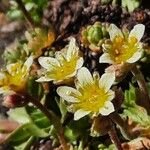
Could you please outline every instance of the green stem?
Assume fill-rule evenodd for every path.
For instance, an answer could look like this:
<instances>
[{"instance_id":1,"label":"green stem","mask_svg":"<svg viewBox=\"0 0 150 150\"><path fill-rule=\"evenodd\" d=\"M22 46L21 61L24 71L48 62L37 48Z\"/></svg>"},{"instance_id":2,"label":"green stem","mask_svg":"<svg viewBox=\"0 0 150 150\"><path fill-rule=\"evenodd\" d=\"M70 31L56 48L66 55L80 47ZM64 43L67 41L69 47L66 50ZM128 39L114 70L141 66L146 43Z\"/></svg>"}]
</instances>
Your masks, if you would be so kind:
<instances>
[{"instance_id":1,"label":"green stem","mask_svg":"<svg viewBox=\"0 0 150 150\"><path fill-rule=\"evenodd\" d=\"M19 7L23 13L25 17L31 25L33 27L37 26L36 25L36 24L33 19L32 19L30 15L26 9L22 1L23 0L16 0L17 3Z\"/></svg>"},{"instance_id":2,"label":"green stem","mask_svg":"<svg viewBox=\"0 0 150 150\"><path fill-rule=\"evenodd\" d=\"M139 85L140 92L143 98L142 101L143 106L144 106L149 114L150 114L150 98L148 92L147 85L146 87L146 82L143 75L139 69L138 69L136 65L134 68L133 66L132 73L132 74L136 77L138 85Z\"/></svg>"},{"instance_id":3,"label":"green stem","mask_svg":"<svg viewBox=\"0 0 150 150\"><path fill-rule=\"evenodd\" d=\"M28 96L30 102L34 105L39 109L46 115L50 122L52 122L52 124L53 124L56 131L57 131L57 135L63 150L69 150L69 148L66 141L64 137L64 131L61 123L59 118L51 111L49 110L44 106L40 103L41 102L37 100L32 98L33 97Z\"/></svg>"}]
</instances>

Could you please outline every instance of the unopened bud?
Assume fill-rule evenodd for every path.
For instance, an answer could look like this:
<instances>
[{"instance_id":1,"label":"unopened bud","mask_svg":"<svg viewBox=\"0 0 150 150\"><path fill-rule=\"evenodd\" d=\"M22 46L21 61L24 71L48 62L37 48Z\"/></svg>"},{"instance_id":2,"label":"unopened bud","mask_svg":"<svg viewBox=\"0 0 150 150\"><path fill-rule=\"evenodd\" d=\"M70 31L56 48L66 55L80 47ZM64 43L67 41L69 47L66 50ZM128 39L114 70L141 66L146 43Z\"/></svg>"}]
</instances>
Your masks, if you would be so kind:
<instances>
[{"instance_id":1,"label":"unopened bud","mask_svg":"<svg viewBox=\"0 0 150 150\"><path fill-rule=\"evenodd\" d=\"M12 108L25 106L28 102L28 101L25 96L16 94L11 94L13 95L8 95L4 97L3 105L8 108Z\"/></svg>"}]
</instances>

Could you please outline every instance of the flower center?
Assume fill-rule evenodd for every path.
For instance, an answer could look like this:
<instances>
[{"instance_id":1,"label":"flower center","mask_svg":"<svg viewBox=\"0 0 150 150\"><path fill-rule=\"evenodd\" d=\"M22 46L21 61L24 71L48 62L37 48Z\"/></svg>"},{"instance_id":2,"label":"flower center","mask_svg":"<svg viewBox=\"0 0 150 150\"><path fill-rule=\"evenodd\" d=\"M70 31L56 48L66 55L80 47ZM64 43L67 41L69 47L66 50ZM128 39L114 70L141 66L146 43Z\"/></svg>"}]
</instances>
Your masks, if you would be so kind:
<instances>
[{"instance_id":1,"label":"flower center","mask_svg":"<svg viewBox=\"0 0 150 150\"><path fill-rule=\"evenodd\" d=\"M82 89L82 91L80 92L82 95L78 97L77 97L80 101L79 103L75 103L74 105L75 109L82 109L86 111L91 111L95 113L98 113L101 107L102 108L104 105L105 101L107 101L108 97L107 93L105 92L103 88L99 88L98 85L92 84L94 85L88 85Z\"/></svg>"},{"instance_id":2,"label":"flower center","mask_svg":"<svg viewBox=\"0 0 150 150\"><path fill-rule=\"evenodd\" d=\"M55 69L50 72L47 73L48 77L55 79L57 81L65 79L66 77L67 76L71 74L76 70L76 66L78 58L77 56L73 56L71 60L69 61L68 61L65 59L63 59L61 63L60 62L61 66L56 66Z\"/></svg>"},{"instance_id":3,"label":"flower center","mask_svg":"<svg viewBox=\"0 0 150 150\"><path fill-rule=\"evenodd\" d=\"M123 37L118 37L118 36L113 40L112 44L112 48L110 52L110 55L113 60L116 64L124 63L125 62L130 58L133 56L133 55L138 49L137 39L134 37L130 37L128 40Z\"/></svg>"}]
</instances>

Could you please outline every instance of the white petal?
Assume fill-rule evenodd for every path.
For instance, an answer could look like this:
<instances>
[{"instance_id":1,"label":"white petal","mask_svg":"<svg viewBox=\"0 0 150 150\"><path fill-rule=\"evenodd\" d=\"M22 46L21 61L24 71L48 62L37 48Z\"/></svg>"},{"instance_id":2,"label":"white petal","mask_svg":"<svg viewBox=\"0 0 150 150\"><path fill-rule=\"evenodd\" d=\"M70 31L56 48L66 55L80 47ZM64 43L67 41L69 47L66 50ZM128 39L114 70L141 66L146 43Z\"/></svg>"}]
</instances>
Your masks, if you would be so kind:
<instances>
[{"instance_id":1,"label":"white petal","mask_svg":"<svg viewBox=\"0 0 150 150\"><path fill-rule=\"evenodd\" d=\"M141 51L137 51L131 58L126 61L129 63L133 63L137 61L141 58L142 54L142 49Z\"/></svg>"},{"instance_id":2,"label":"white petal","mask_svg":"<svg viewBox=\"0 0 150 150\"><path fill-rule=\"evenodd\" d=\"M129 35L129 39L131 37L136 37L138 41L140 41L144 34L145 30L145 26L142 24L139 24L135 25L133 29L131 31Z\"/></svg>"},{"instance_id":3,"label":"white petal","mask_svg":"<svg viewBox=\"0 0 150 150\"><path fill-rule=\"evenodd\" d=\"M73 54L77 51L78 51L78 47L76 46L76 42L75 38L71 38L70 43L69 41L69 46L67 52L67 57L66 57L68 61L70 60Z\"/></svg>"},{"instance_id":4,"label":"white petal","mask_svg":"<svg viewBox=\"0 0 150 150\"><path fill-rule=\"evenodd\" d=\"M123 37L123 35L121 31L116 25L112 24L111 24L109 28L109 33L111 41L113 41L116 36Z\"/></svg>"},{"instance_id":5,"label":"white petal","mask_svg":"<svg viewBox=\"0 0 150 150\"><path fill-rule=\"evenodd\" d=\"M82 86L86 85L90 85L90 84L94 83L93 77L92 76L90 72L87 68L83 67L82 68L78 70L77 77L77 78L79 82Z\"/></svg>"},{"instance_id":6,"label":"white petal","mask_svg":"<svg viewBox=\"0 0 150 150\"><path fill-rule=\"evenodd\" d=\"M114 82L115 80L115 72L111 73L106 73L102 75L99 81L99 86L104 88L106 92L108 91Z\"/></svg>"},{"instance_id":7,"label":"white petal","mask_svg":"<svg viewBox=\"0 0 150 150\"><path fill-rule=\"evenodd\" d=\"M55 53L55 57L59 62L59 63L63 62L65 58L62 51L58 51Z\"/></svg>"},{"instance_id":8,"label":"white petal","mask_svg":"<svg viewBox=\"0 0 150 150\"><path fill-rule=\"evenodd\" d=\"M77 74L77 70L74 71L74 72L70 74L65 77L66 79L69 78L73 77Z\"/></svg>"},{"instance_id":9,"label":"white petal","mask_svg":"<svg viewBox=\"0 0 150 150\"><path fill-rule=\"evenodd\" d=\"M45 76L41 77L40 78L35 81L37 82L48 82L54 80L54 79L49 78Z\"/></svg>"},{"instance_id":10,"label":"white petal","mask_svg":"<svg viewBox=\"0 0 150 150\"><path fill-rule=\"evenodd\" d=\"M80 109L76 111L74 115L74 120L78 120L83 117L89 114L91 112L89 111L85 111L81 109Z\"/></svg>"},{"instance_id":11,"label":"white petal","mask_svg":"<svg viewBox=\"0 0 150 150\"><path fill-rule=\"evenodd\" d=\"M40 64L43 68L48 69L48 70L56 66L60 66L60 64L57 59L50 57L40 57L38 60Z\"/></svg>"},{"instance_id":12,"label":"white petal","mask_svg":"<svg viewBox=\"0 0 150 150\"><path fill-rule=\"evenodd\" d=\"M60 86L62 87L58 87L57 90L58 95L68 102L74 102L72 103L77 102L79 102L79 100L75 97L81 95L81 93L75 89L70 87L64 86Z\"/></svg>"},{"instance_id":13,"label":"white petal","mask_svg":"<svg viewBox=\"0 0 150 150\"><path fill-rule=\"evenodd\" d=\"M100 109L99 112L100 114L106 116L115 111L113 103L109 101L106 101L105 103L105 107Z\"/></svg>"},{"instance_id":14,"label":"white petal","mask_svg":"<svg viewBox=\"0 0 150 150\"><path fill-rule=\"evenodd\" d=\"M108 94L108 98L107 101L109 101L113 100L115 96L115 92L111 90L109 90L107 94Z\"/></svg>"},{"instance_id":15,"label":"white petal","mask_svg":"<svg viewBox=\"0 0 150 150\"><path fill-rule=\"evenodd\" d=\"M113 64L115 62L109 57L111 56L107 53L103 53L100 57L99 59L99 63L106 63Z\"/></svg>"},{"instance_id":16,"label":"white petal","mask_svg":"<svg viewBox=\"0 0 150 150\"><path fill-rule=\"evenodd\" d=\"M69 75L66 76L66 78L74 77L77 73L77 70L82 67L82 66L84 62L83 58L82 57L78 59L76 66L75 71Z\"/></svg>"},{"instance_id":17,"label":"white petal","mask_svg":"<svg viewBox=\"0 0 150 150\"><path fill-rule=\"evenodd\" d=\"M33 62L33 56L31 56L25 61L24 66L28 67L27 68L28 71L31 66Z\"/></svg>"},{"instance_id":18,"label":"white petal","mask_svg":"<svg viewBox=\"0 0 150 150\"><path fill-rule=\"evenodd\" d=\"M84 61L82 57L80 57L77 61L76 69L78 69L82 67L84 62Z\"/></svg>"}]
</instances>

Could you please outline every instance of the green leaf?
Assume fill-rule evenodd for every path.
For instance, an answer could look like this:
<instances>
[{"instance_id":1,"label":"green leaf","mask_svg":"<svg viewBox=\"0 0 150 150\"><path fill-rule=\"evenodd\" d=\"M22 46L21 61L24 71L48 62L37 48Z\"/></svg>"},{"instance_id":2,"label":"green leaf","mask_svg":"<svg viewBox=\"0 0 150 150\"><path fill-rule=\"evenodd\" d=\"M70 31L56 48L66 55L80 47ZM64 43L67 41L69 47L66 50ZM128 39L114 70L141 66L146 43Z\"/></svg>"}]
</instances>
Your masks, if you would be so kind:
<instances>
[{"instance_id":1,"label":"green leaf","mask_svg":"<svg viewBox=\"0 0 150 150\"><path fill-rule=\"evenodd\" d=\"M49 120L41 111L36 108L27 106L26 108L26 112L29 114L32 121L33 123L34 121L34 125L35 124L40 128L49 128L47 127L51 126L51 124Z\"/></svg>"},{"instance_id":2,"label":"green leaf","mask_svg":"<svg viewBox=\"0 0 150 150\"><path fill-rule=\"evenodd\" d=\"M29 134L30 132L30 135L37 137L47 137L49 134L44 131L44 129L41 129L34 124L30 123L26 124L25 124L23 129L26 130Z\"/></svg>"},{"instance_id":3,"label":"green leaf","mask_svg":"<svg viewBox=\"0 0 150 150\"><path fill-rule=\"evenodd\" d=\"M148 116L147 111L145 109L141 107L136 105L135 107L129 109L125 109L124 111L124 115L128 116L130 118L135 122L138 123L143 126L146 127L150 126L150 116Z\"/></svg>"},{"instance_id":4,"label":"green leaf","mask_svg":"<svg viewBox=\"0 0 150 150\"><path fill-rule=\"evenodd\" d=\"M31 146L34 139L34 137L30 137L28 140L21 144L14 146L14 149L17 150L29 150L30 146Z\"/></svg>"},{"instance_id":5,"label":"green leaf","mask_svg":"<svg viewBox=\"0 0 150 150\"><path fill-rule=\"evenodd\" d=\"M50 134L51 128L52 126L48 119L41 111L36 108L32 106L25 106L27 107L17 108L13 110L11 110L8 112L9 118L10 118L24 125L21 126L10 134L7 138L7 140L11 145L16 146L16 149L21 147L21 149L21 150L23 149L22 147L26 147L28 143L25 143L32 137L43 138L49 136Z\"/></svg>"},{"instance_id":6,"label":"green leaf","mask_svg":"<svg viewBox=\"0 0 150 150\"><path fill-rule=\"evenodd\" d=\"M65 119L67 113L67 109L66 105L65 105L63 100L61 99L59 102L57 101L61 114L62 118L61 116L61 122L63 123Z\"/></svg>"},{"instance_id":7,"label":"green leaf","mask_svg":"<svg viewBox=\"0 0 150 150\"><path fill-rule=\"evenodd\" d=\"M31 122L31 119L29 114L27 114L25 107L21 107L21 108L10 109L7 113L9 116L9 118L15 121L17 121L17 122L22 124Z\"/></svg>"},{"instance_id":8,"label":"green leaf","mask_svg":"<svg viewBox=\"0 0 150 150\"><path fill-rule=\"evenodd\" d=\"M150 116L148 115L146 110L144 110L146 109L142 107L137 105L136 102L136 90L134 86L132 85L130 85L129 90L126 90L125 93L125 99L123 105L124 109L123 114L125 117L129 117L130 118L136 123L138 123L144 127L149 126L150 126Z\"/></svg>"},{"instance_id":9,"label":"green leaf","mask_svg":"<svg viewBox=\"0 0 150 150\"><path fill-rule=\"evenodd\" d=\"M76 140L77 140L78 137L81 137L87 135L88 132L87 131L89 127L88 120L88 118L86 117L84 118L79 119L81 120L76 121L72 120L68 125L65 130L65 137L72 142Z\"/></svg>"},{"instance_id":10,"label":"green leaf","mask_svg":"<svg viewBox=\"0 0 150 150\"><path fill-rule=\"evenodd\" d=\"M7 138L7 141L10 141L8 142L14 145L18 144L18 146L21 142L21 144L25 142L28 139L33 136L38 137L46 137L50 135L42 129L38 128L35 124L31 123L27 123L21 126L10 134Z\"/></svg>"},{"instance_id":11,"label":"green leaf","mask_svg":"<svg viewBox=\"0 0 150 150\"><path fill-rule=\"evenodd\" d=\"M124 94L124 98L126 98L124 100L123 107L128 107L126 108L130 107L134 107L132 106L136 105L136 89L135 88L131 83L128 91L127 89Z\"/></svg>"}]
</instances>

